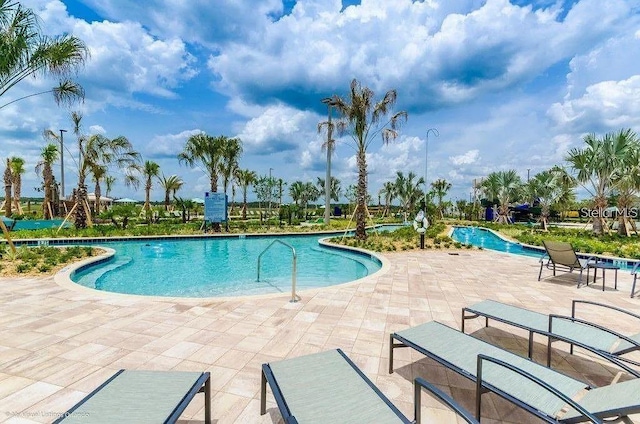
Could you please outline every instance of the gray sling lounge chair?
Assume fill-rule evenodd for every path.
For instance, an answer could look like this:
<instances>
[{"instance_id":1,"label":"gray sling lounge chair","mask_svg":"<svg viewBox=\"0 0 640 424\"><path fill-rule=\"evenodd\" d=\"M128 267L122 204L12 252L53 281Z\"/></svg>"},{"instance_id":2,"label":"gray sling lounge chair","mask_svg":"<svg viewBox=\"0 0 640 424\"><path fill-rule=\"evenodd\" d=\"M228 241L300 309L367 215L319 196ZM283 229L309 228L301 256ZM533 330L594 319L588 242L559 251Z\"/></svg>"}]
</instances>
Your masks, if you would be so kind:
<instances>
[{"instance_id":1,"label":"gray sling lounge chair","mask_svg":"<svg viewBox=\"0 0 640 424\"><path fill-rule=\"evenodd\" d=\"M209 372L152 371L120 370L86 397L59 418L54 424L64 421L65 424L78 423L115 423L119 424L168 423L175 423L197 393L204 392L205 410L205 424L211 424L211 397Z\"/></svg>"},{"instance_id":2,"label":"gray sling lounge chair","mask_svg":"<svg viewBox=\"0 0 640 424\"><path fill-rule=\"evenodd\" d=\"M593 388L585 383L463 333L438 322L434 321L391 334L389 372L393 373L393 357L394 349L402 347L410 347L476 383L476 416L479 420L481 407L481 395L488 391L493 392L548 422L572 423L585 421L600 422L604 418L640 412L640 379L635 379L604 387Z\"/></svg>"},{"instance_id":3,"label":"gray sling lounge chair","mask_svg":"<svg viewBox=\"0 0 640 424\"><path fill-rule=\"evenodd\" d=\"M624 361L640 367L640 363L621 356L627 353L640 349L640 333L626 336L602 326L576 317L576 307L580 304L590 305L616 311L625 315L625 319L634 318L640 321L640 316L625 310L613 306L595 302L580 300L573 300L571 317L552 314L546 315L518 307L490 300L486 300L462 309L462 327L460 331L464 332L466 320L484 316L486 327L490 319L521 328L529 332L528 355L531 359L533 344L533 334L536 333L548 336L547 353L547 367L551 362L551 342L558 340L570 343L570 353L573 353L574 345L590 351L616 364L636 377L640 377L639 372L619 362Z\"/></svg>"},{"instance_id":4,"label":"gray sling lounge chair","mask_svg":"<svg viewBox=\"0 0 640 424\"><path fill-rule=\"evenodd\" d=\"M285 423L298 423L414 423L400 412L341 350L337 349L271 363L263 364L261 384L261 415L266 414L266 387L268 382ZM416 379L414 392L416 423L420 424L421 390L426 389L450 407L468 423L478 423L471 414L462 408L450 397L423 379Z\"/></svg>"},{"instance_id":5,"label":"gray sling lounge chair","mask_svg":"<svg viewBox=\"0 0 640 424\"><path fill-rule=\"evenodd\" d=\"M559 268L571 272L575 269L580 270L577 286L579 287L582 281L582 274L583 270L587 269L587 285L588 283L589 262L595 262L595 258L591 257L584 259L579 259L570 243L557 241L542 241L546 252L540 260L540 269L538 279L540 282L543 267L552 268L554 277L556 274L556 269ZM545 257L547 260L545 265Z\"/></svg>"}]
</instances>

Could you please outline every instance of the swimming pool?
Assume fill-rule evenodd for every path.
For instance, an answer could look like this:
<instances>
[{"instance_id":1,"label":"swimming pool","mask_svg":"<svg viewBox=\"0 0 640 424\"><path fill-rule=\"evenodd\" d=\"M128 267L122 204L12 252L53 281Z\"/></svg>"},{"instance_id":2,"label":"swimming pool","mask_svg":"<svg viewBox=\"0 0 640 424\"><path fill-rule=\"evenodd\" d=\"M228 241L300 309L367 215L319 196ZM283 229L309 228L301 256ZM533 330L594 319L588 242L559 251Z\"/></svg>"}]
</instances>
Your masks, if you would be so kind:
<instances>
[{"instance_id":1,"label":"swimming pool","mask_svg":"<svg viewBox=\"0 0 640 424\"><path fill-rule=\"evenodd\" d=\"M542 248L538 249L524 246L519 243L510 242L498 236L489 230L478 227L454 227L451 237L456 241L467 244L492 250L526 256L540 258L545 253ZM631 270L635 265L637 261L630 259L606 257L601 255L593 255L598 257L598 260L611 263L619 267L623 270ZM578 257L585 258L592 256L591 254L578 253Z\"/></svg>"},{"instance_id":2,"label":"swimming pool","mask_svg":"<svg viewBox=\"0 0 640 424\"><path fill-rule=\"evenodd\" d=\"M231 296L287 292L291 292L292 254L290 249L280 244L274 244L262 257L260 275L260 281L257 281L257 261L260 254L273 240L277 239L294 246L297 256L297 290L329 286L359 279L378 271L381 267L380 260L370 255L344 251L321 246L318 241L327 235L283 236L239 236L181 240L175 239L148 241L105 242L98 244L113 249L117 252L111 260L79 270L70 276L73 281L84 286L105 291L143 295L193 297Z\"/></svg>"},{"instance_id":3,"label":"swimming pool","mask_svg":"<svg viewBox=\"0 0 640 424\"><path fill-rule=\"evenodd\" d=\"M497 251L539 258L545 252L523 247L521 244L507 241L498 236L489 230L478 227L454 227L451 237L458 242Z\"/></svg>"}]
</instances>

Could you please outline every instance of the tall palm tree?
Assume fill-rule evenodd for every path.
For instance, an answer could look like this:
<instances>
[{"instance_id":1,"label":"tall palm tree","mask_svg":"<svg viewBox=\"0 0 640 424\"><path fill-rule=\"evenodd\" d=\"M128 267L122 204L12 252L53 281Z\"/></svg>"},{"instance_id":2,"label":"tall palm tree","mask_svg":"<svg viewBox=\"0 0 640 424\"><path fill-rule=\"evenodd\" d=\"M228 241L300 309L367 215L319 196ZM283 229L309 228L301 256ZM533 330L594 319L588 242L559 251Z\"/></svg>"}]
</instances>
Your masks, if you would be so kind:
<instances>
[{"instance_id":1,"label":"tall palm tree","mask_svg":"<svg viewBox=\"0 0 640 424\"><path fill-rule=\"evenodd\" d=\"M55 208L55 202L54 195L55 191L54 182L54 178L52 168L52 164L58 159L59 155L57 144L49 143L41 150L41 159L36 165L35 170L37 175L42 175L43 181L44 200L43 201L43 215L44 219L53 219L53 211Z\"/></svg>"},{"instance_id":2,"label":"tall palm tree","mask_svg":"<svg viewBox=\"0 0 640 424\"><path fill-rule=\"evenodd\" d=\"M76 190L76 203L75 228L86 228L89 210L84 210L87 204L87 188L85 183L86 179L93 171L102 166L107 168L115 166L125 172L125 184L137 186L138 182L137 178L134 174L139 168L140 154L134 150L132 145L126 137L122 136L112 139L99 135L84 136L81 130L82 114L73 111L72 118L74 125L74 133L78 137L79 157L78 186Z\"/></svg>"},{"instance_id":3,"label":"tall palm tree","mask_svg":"<svg viewBox=\"0 0 640 424\"><path fill-rule=\"evenodd\" d=\"M243 151L242 143L239 138L228 138L224 136L220 136L225 139L222 145L220 168L220 172L222 176L224 193L227 194L227 191L229 184L238 168L239 159Z\"/></svg>"},{"instance_id":4,"label":"tall palm tree","mask_svg":"<svg viewBox=\"0 0 640 424\"><path fill-rule=\"evenodd\" d=\"M529 196L527 197L538 200L541 210L541 215L539 220L544 231L548 231L548 220L550 213L551 207L556 201L561 194L560 175L551 170L547 170L537 174L526 183L525 190Z\"/></svg>"},{"instance_id":5,"label":"tall palm tree","mask_svg":"<svg viewBox=\"0 0 640 424\"><path fill-rule=\"evenodd\" d=\"M438 210L441 219L444 218L444 214L443 199L453 185L444 179L438 179L430 184L435 195L438 199Z\"/></svg>"},{"instance_id":6,"label":"tall palm tree","mask_svg":"<svg viewBox=\"0 0 640 424\"><path fill-rule=\"evenodd\" d=\"M13 180L11 170L11 161L7 157L5 170L3 175L5 191L4 209L4 215L9 218L12 214L12 192Z\"/></svg>"},{"instance_id":7,"label":"tall palm tree","mask_svg":"<svg viewBox=\"0 0 640 424\"><path fill-rule=\"evenodd\" d=\"M623 157L612 178L612 184L616 193L618 194L617 202L618 214L618 235L630 236L629 227L637 232L635 225L635 220L631 218L629 212L634 203L637 194L640 189L640 142L635 133L630 130L623 130L616 133L614 137L622 137L626 139L625 143L629 143L627 154Z\"/></svg>"},{"instance_id":8,"label":"tall palm tree","mask_svg":"<svg viewBox=\"0 0 640 424\"><path fill-rule=\"evenodd\" d=\"M103 165L95 165L91 170L92 179L95 183L94 192L95 196L94 209L96 215L100 215L101 201L101 182L105 177L107 173L107 167Z\"/></svg>"},{"instance_id":9,"label":"tall palm tree","mask_svg":"<svg viewBox=\"0 0 640 424\"><path fill-rule=\"evenodd\" d=\"M613 181L618 169L622 166L632 146L633 133L629 128L615 133L608 133L600 139L594 134L590 134L584 137L585 148L572 148L565 158L574 171L577 182L593 197L592 204L593 232L597 235L602 235L607 227L603 212L607 205L607 199L614 187Z\"/></svg>"},{"instance_id":10,"label":"tall palm tree","mask_svg":"<svg viewBox=\"0 0 640 424\"><path fill-rule=\"evenodd\" d=\"M385 207L382 216L384 217L390 213L390 207L393 200L396 196L396 188L394 183L390 181L386 181L383 185L380 191L381 194L384 195Z\"/></svg>"},{"instance_id":11,"label":"tall palm tree","mask_svg":"<svg viewBox=\"0 0 640 424\"><path fill-rule=\"evenodd\" d=\"M172 194L175 199L178 190L184 185L184 181L180 177L176 175L172 175L168 177L163 175L160 179L160 183L165 193L164 203L165 211L169 211L170 201L170 197Z\"/></svg>"},{"instance_id":12,"label":"tall palm tree","mask_svg":"<svg viewBox=\"0 0 640 424\"><path fill-rule=\"evenodd\" d=\"M145 182L145 202L143 208L148 221L150 218L151 207L150 206L150 193L152 189L153 183L154 178L160 179L160 166L155 162L147 160L142 167L141 171L143 175Z\"/></svg>"},{"instance_id":13,"label":"tall palm tree","mask_svg":"<svg viewBox=\"0 0 640 424\"><path fill-rule=\"evenodd\" d=\"M406 177L402 171L397 171L396 179L394 183L396 196L400 199L405 215L405 221L406 219L406 214L410 213L415 209L415 205L418 200L424 194L420 188L424 183L424 178L420 177L417 181L414 181L416 176L415 172L410 171Z\"/></svg>"},{"instance_id":14,"label":"tall palm tree","mask_svg":"<svg viewBox=\"0 0 640 424\"><path fill-rule=\"evenodd\" d=\"M13 198L14 204L18 213L22 213L22 210L20 202L21 198L22 176L25 172L25 166L24 168L25 160L20 157L11 157L10 160L11 166L11 170L13 189Z\"/></svg>"},{"instance_id":15,"label":"tall palm tree","mask_svg":"<svg viewBox=\"0 0 640 424\"><path fill-rule=\"evenodd\" d=\"M193 168L198 166L209 176L210 182L210 191L216 193L218 184L218 179L221 172L221 168L222 156L225 142L229 139L224 136L213 137L203 132L189 137L182 152L178 154L179 163L183 163ZM220 232L221 228L219 223L214 223L213 228L215 232Z\"/></svg>"},{"instance_id":16,"label":"tall palm tree","mask_svg":"<svg viewBox=\"0 0 640 424\"><path fill-rule=\"evenodd\" d=\"M247 207L247 199L248 187L256 181L257 175L255 172L247 169L238 169L236 172L236 179L241 188L243 196L242 219L246 219Z\"/></svg>"},{"instance_id":17,"label":"tall palm tree","mask_svg":"<svg viewBox=\"0 0 640 424\"><path fill-rule=\"evenodd\" d=\"M497 223L509 224L509 207L510 203L519 197L522 191L522 181L514 169L508 171L499 171L491 173L481 182L481 187L487 197L494 201L498 201L498 214L494 219Z\"/></svg>"},{"instance_id":18,"label":"tall palm tree","mask_svg":"<svg viewBox=\"0 0 640 424\"><path fill-rule=\"evenodd\" d=\"M83 97L84 93L80 85L67 78L82 67L89 55L89 51L85 43L78 38L68 34L51 38L43 34L38 24L38 17L31 9L25 8L17 1L11 0L0 0L0 68L0 98L21 81L30 76L47 75L58 77L60 81L59 85L52 89L22 97L0 106L0 109L14 102L31 96L50 92L54 94L54 98L57 103L65 103Z\"/></svg>"},{"instance_id":19,"label":"tall palm tree","mask_svg":"<svg viewBox=\"0 0 640 424\"><path fill-rule=\"evenodd\" d=\"M356 157L358 169L357 195L356 202L356 228L355 237L360 240L366 239L367 235L365 230L367 189L367 170L366 155L367 149L374 138L381 134L383 143L387 143L397 137L397 131L402 121L406 121L408 117L407 112L403 111L392 113L392 108L397 100L397 94L395 90L389 90L382 99L376 102L374 98L374 92L366 87L362 87L357 80L353 79L350 86L350 92L348 98L344 98L334 95L331 100L333 106L339 111L342 116L337 125L338 131L343 134L348 132L352 139L356 152Z\"/></svg>"},{"instance_id":20,"label":"tall palm tree","mask_svg":"<svg viewBox=\"0 0 640 424\"><path fill-rule=\"evenodd\" d=\"M331 120L331 109L332 105L330 98L322 101L327 101L329 110L328 120L319 123L317 129L318 133L323 133L325 129L327 133L327 140L323 142L322 149L325 150L327 155L326 160L326 176L324 180L323 179L324 185L321 190L325 192L325 225L329 225L330 211L329 212L330 202L333 198L332 193L332 188L331 184L333 181L331 174L331 157L335 149L335 141L332 137L332 134L335 128L335 124Z\"/></svg>"},{"instance_id":21,"label":"tall palm tree","mask_svg":"<svg viewBox=\"0 0 640 424\"><path fill-rule=\"evenodd\" d=\"M560 192L555 202L555 206L559 211L562 216L575 201L576 197L575 189L577 185L575 178L563 167L555 164L550 170L556 176Z\"/></svg>"}]
</instances>

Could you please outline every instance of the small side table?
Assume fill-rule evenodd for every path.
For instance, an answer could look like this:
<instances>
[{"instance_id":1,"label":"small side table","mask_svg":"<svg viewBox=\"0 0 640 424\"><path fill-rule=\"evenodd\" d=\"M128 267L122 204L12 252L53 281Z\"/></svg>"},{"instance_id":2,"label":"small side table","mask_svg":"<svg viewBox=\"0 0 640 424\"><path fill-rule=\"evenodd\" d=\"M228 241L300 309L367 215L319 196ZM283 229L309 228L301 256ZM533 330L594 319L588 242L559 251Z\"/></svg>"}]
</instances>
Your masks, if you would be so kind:
<instances>
[{"instance_id":1,"label":"small side table","mask_svg":"<svg viewBox=\"0 0 640 424\"><path fill-rule=\"evenodd\" d=\"M587 268L594 268L594 283L596 282L597 272L598 269L602 269L602 276L603 280L602 285L602 291L606 290L605 289L605 274L606 270L615 270L614 279L614 289L617 290L617 273L620 267L611 263L605 262L596 262L594 263L589 263ZM587 285L589 284L588 277L587 273Z\"/></svg>"}]
</instances>

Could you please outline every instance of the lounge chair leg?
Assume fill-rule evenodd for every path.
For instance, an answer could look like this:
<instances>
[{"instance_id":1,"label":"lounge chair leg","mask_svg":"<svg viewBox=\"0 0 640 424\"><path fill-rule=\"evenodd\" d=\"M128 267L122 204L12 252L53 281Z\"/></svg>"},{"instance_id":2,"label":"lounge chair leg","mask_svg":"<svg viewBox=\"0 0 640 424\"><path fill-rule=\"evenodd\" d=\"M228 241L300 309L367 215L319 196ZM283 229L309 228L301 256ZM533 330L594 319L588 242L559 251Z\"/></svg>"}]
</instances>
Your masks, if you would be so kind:
<instances>
[{"instance_id":1,"label":"lounge chair leg","mask_svg":"<svg viewBox=\"0 0 640 424\"><path fill-rule=\"evenodd\" d=\"M548 337L547 354L547 367L551 367L551 346L552 342L551 337Z\"/></svg>"},{"instance_id":2,"label":"lounge chair leg","mask_svg":"<svg viewBox=\"0 0 640 424\"><path fill-rule=\"evenodd\" d=\"M637 278L637 274L634 275L634 277L631 292L630 297L633 298L634 296L636 284Z\"/></svg>"},{"instance_id":3,"label":"lounge chair leg","mask_svg":"<svg viewBox=\"0 0 640 424\"><path fill-rule=\"evenodd\" d=\"M266 376L263 369L262 373L261 384L261 388L260 409L260 414L263 415L266 413L266 387L267 383Z\"/></svg>"},{"instance_id":4,"label":"lounge chair leg","mask_svg":"<svg viewBox=\"0 0 640 424\"><path fill-rule=\"evenodd\" d=\"M207 424L211 424L211 381L210 376L205 382L204 388L205 408L205 423Z\"/></svg>"},{"instance_id":5,"label":"lounge chair leg","mask_svg":"<svg viewBox=\"0 0 640 424\"><path fill-rule=\"evenodd\" d=\"M393 334L390 335L390 336L389 365L389 374L391 374L394 372L393 369L393 365L394 343Z\"/></svg>"},{"instance_id":6,"label":"lounge chair leg","mask_svg":"<svg viewBox=\"0 0 640 424\"><path fill-rule=\"evenodd\" d=\"M414 382L414 420L415 424L421 424L421 388L418 384Z\"/></svg>"},{"instance_id":7,"label":"lounge chair leg","mask_svg":"<svg viewBox=\"0 0 640 424\"><path fill-rule=\"evenodd\" d=\"M544 264L542 261L541 263L539 272L538 281L540 281L541 277L541 275Z\"/></svg>"},{"instance_id":8,"label":"lounge chair leg","mask_svg":"<svg viewBox=\"0 0 640 424\"><path fill-rule=\"evenodd\" d=\"M529 332L528 349L528 358L530 359L532 358L533 342L533 332L531 331Z\"/></svg>"},{"instance_id":9,"label":"lounge chair leg","mask_svg":"<svg viewBox=\"0 0 640 424\"><path fill-rule=\"evenodd\" d=\"M482 385L482 358L478 355L477 362L476 388L476 419L480 422L481 411L481 407Z\"/></svg>"}]
</instances>

